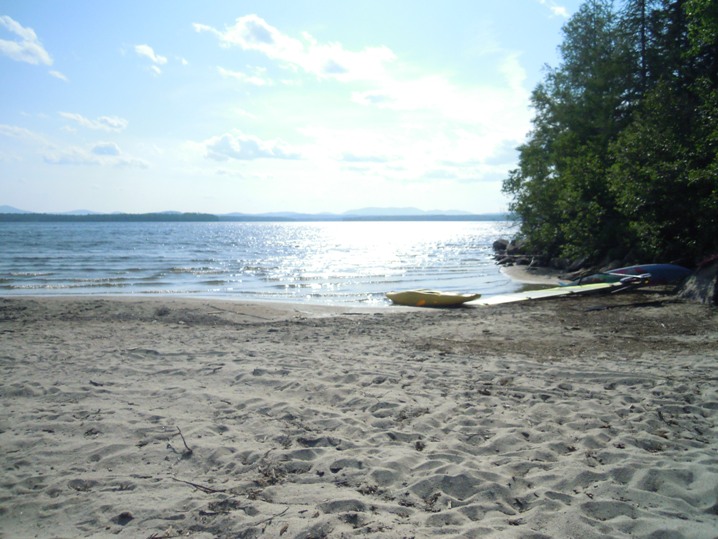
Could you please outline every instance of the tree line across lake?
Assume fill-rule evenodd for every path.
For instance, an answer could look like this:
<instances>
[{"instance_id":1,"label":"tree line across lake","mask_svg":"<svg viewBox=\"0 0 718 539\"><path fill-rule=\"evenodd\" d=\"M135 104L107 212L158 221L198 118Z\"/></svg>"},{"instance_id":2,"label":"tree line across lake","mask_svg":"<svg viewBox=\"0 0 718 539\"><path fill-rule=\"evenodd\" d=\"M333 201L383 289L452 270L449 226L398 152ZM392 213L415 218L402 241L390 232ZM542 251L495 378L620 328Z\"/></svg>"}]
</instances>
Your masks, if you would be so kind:
<instances>
[{"instance_id":1,"label":"tree line across lake","mask_svg":"<svg viewBox=\"0 0 718 539\"><path fill-rule=\"evenodd\" d=\"M460 214L456 215L446 214L400 215L354 215L320 214L230 214L220 215L199 213L162 212L158 213L68 214L38 213L0 213L0 222L13 223L46 222L87 223L126 222L341 222L374 221L509 221L514 218L506 213L476 214Z\"/></svg>"},{"instance_id":2,"label":"tree line across lake","mask_svg":"<svg viewBox=\"0 0 718 539\"><path fill-rule=\"evenodd\" d=\"M587 0L564 27L559 66L547 70L542 82L532 91L532 102L535 112L532 130L519 150L519 164L504 181L502 190L512 198L511 209L520 219L520 236L531 251L550 258L581 259L597 264L611 260L646 262L679 261L690 266L718 251L718 3L714 0L627 0L618 5L608 0Z\"/></svg>"}]
</instances>

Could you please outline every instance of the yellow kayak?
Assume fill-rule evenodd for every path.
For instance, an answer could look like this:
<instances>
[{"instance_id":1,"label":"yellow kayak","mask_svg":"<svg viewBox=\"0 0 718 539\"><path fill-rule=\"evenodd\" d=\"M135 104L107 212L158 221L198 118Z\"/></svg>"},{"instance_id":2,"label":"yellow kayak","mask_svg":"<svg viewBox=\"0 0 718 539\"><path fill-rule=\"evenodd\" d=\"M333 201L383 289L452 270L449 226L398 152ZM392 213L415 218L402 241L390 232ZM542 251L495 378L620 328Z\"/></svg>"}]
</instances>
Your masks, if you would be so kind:
<instances>
[{"instance_id":1,"label":"yellow kayak","mask_svg":"<svg viewBox=\"0 0 718 539\"><path fill-rule=\"evenodd\" d=\"M481 294L463 294L422 289L420 290L414 290L386 293L386 295L393 303L406 306L429 307L446 307L457 306L467 302L480 298Z\"/></svg>"}]
</instances>

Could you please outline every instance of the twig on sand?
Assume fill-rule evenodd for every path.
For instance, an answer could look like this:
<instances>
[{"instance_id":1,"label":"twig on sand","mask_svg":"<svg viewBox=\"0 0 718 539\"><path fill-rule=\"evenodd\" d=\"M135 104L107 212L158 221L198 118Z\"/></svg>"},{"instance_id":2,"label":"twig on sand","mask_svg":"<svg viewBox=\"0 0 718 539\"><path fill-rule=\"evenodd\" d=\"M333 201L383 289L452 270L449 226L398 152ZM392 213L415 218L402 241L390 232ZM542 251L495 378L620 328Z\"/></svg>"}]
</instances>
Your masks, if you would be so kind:
<instances>
[{"instance_id":1,"label":"twig on sand","mask_svg":"<svg viewBox=\"0 0 718 539\"><path fill-rule=\"evenodd\" d=\"M211 494L212 493L222 493L227 491L227 489L217 489L196 483L179 479L174 477L172 477L173 480L189 485L205 493Z\"/></svg>"},{"instance_id":2,"label":"twig on sand","mask_svg":"<svg viewBox=\"0 0 718 539\"><path fill-rule=\"evenodd\" d=\"M183 456L190 456L193 454L193 450L189 447L179 427L177 427L178 432L182 440L186 450L183 454Z\"/></svg>"},{"instance_id":3,"label":"twig on sand","mask_svg":"<svg viewBox=\"0 0 718 539\"><path fill-rule=\"evenodd\" d=\"M253 524L258 525L266 523L271 523L274 519L282 516L288 512L290 508L288 505L282 512L273 515Z\"/></svg>"}]
</instances>

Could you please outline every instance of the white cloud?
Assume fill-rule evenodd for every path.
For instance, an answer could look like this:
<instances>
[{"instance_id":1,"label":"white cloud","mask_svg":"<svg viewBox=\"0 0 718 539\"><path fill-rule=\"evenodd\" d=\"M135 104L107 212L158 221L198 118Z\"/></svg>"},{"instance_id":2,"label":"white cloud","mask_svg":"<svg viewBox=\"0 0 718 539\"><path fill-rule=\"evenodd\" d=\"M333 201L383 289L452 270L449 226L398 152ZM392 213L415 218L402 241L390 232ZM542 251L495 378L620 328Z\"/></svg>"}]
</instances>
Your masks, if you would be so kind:
<instances>
[{"instance_id":1,"label":"white cloud","mask_svg":"<svg viewBox=\"0 0 718 539\"><path fill-rule=\"evenodd\" d=\"M31 154L18 153L12 157L19 159L34 159L39 154L45 163L53 165L71 165L94 166L119 167L148 168L149 164L145 160L124 154L116 143L109 141L100 141L86 147L74 146L58 146L41 135L25 128L0 123L0 136L5 136L14 139L31 150Z\"/></svg>"},{"instance_id":2,"label":"white cloud","mask_svg":"<svg viewBox=\"0 0 718 539\"><path fill-rule=\"evenodd\" d=\"M256 74L250 75L243 72L229 70L222 67L218 67L218 71L223 78L233 79L255 86L264 86L271 85L272 81L263 76L263 72L259 69L255 69Z\"/></svg>"},{"instance_id":3,"label":"white cloud","mask_svg":"<svg viewBox=\"0 0 718 539\"><path fill-rule=\"evenodd\" d=\"M6 136L19 139L31 139L35 140L39 138L35 133L25 128L4 124L0 124L0 135Z\"/></svg>"},{"instance_id":4,"label":"white cloud","mask_svg":"<svg viewBox=\"0 0 718 539\"><path fill-rule=\"evenodd\" d=\"M0 162L7 163L21 163L36 162L38 153L52 146L51 143L43 135L25 128L13 125L4 124L0 124Z\"/></svg>"},{"instance_id":5,"label":"white cloud","mask_svg":"<svg viewBox=\"0 0 718 539\"><path fill-rule=\"evenodd\" d=\"M219 161L225 161L229 159L241 160L272 159L299 159L300 157L298 153L288 148L284 143L276 141L265 141L253 136L246 135L236 129L232 132L213 137L201 143L205 153L205 157Z\"/></svg>"},{"instance_id":6,"label":"white cloud","mask_svg":"<svg viewBox=\"0 0 718 539\"><path fill-rule=\"evenodd\" d=\"M553 0L538 0L540 4L547 7L551 11L553 15L564 18L569 18L569 14L568 9L564 6L560 5Z\"/></svg>"},{"instance_id":7,"label":"white cloud","mask_svg":"<svg viewBox=\"0 0 718 539\"><path fill-rule=\"evenodd\" d=\"M136 168L147 169L151 167L148 162L142 159L130 157L120 157L110 161L111 165L118 168Z\"/></svg>"},{"instance_id":8,"label":"white cloud","mask_svg":"<svg viewBox=\"0 0 718 539\"><path fill-rule=\"evenodd\" d=\"M119 146L113 142L98 142L92 147L91 152L96 155L115 156L119 156L121 153Z\"/></svg>"},{"instance_id":9,"label":"white cloud","mask_svg":"<svg viewBox=\"0 0 718 539\"><path fill-rule=\"evenodd\" d=\"M497 41L490 47L481 47L480 54L490 57L484 61L500 77L485 82L463 83L442 73L421 73L416 66L403 66L388 48L380 47L349 51L340 43L321 43L307 33L295 38L284 34L255 15L248 15L221 31L209 26L196 24L195 30L215 35L222 47L235 47L262 54L290 73L303 73L348 84L346 98L366 108L357 114L356 106L346 116L348 122L316 120L317 125L295 125L296 132L303 137L301 149L302 164L292 163L293 174L304 169L311 177L353 178L355 174L367 174L398 185L408 182L468 184L494 180L512 166L512 162L494 163L505 147L518 145L530 128L529 90L524 87L527 75L521 63L521 55L501 48ZM279 157L264 142L235 131L195 145L205 157L221 161ZM267 80L266 73L248 68L238 72L218 67L220 75L249 84ZM282 170L283 165L276 161L262 164L263 170Z\"/></svg>"},{"instance_id":10,"label":"white cloud","mask_svg":"<svg viewBox=\"0 0 718 539\"><path fill-rule=\"evenodd\" d=\"M46 153L43 158L46 163L56 165L96 165L100 164L99 159L91 155L90 153L83 149L75 147L72 147L61 150L54 150Z\"/></svg>"},{"instance_id":11,"label":"white cloud","mask_svg":"<svg viewBox=\"0 0 718 539\"><path fill-rule=\"evenodd\" d=\"M387 152L390 148L394 155L404 156L405 140L402 136L408 134L404 131L400 136L393 129L376 130L371 128L343 127L332 128L318 125L302 127L298 131L307 145L303 149L303 156L315 163L352 163L377 164L383 162L388 163L392 159Z\"/></svg>"},{"instance_id":12,"label":"white cloud","mask_svg":"<svg viewBox=\"0 0 718 539\"><path fill-rule=\"evenodd\" d=\"M524 134L530 127L530 116L527 108L529 93L524 87L526 72L520 63L518 54L506 52L495 46L489 52L497 58L497 69L503 76L503 85L459 86L443 75L428 75L408 79L400 77L401 67L393 70L387 69L389 63L398 60L387 47L369 47L357 52L348 50L339 43L321 43L307 33L303 33L300 39L288 36L255 14L237 18L235 23L223 31L201 24L193 25L198 32L208 32L216 36L223 47L236 46L261 53L286 68L344 82L362 82L363 87L352 91L351 98L356 103L378 109L425 114L424 121L442 121L451 120L463 124L472 123L480 129L494 129L494 125L502 126L500 131L514 130ZM267 78L251 74L219 68L222 76L236 78L246 83L261 84Z\"/></svg>"},{"instance_id":13,"label":"white cloud","mask_svg":"<svg viewBox=\"0 0 718 539\"><path fill-rule=\"evenodd\" d=\"M43 156L45 163L53 165L96 166L148 168L148 163L143 160L124 155L117 144L110 142L99 142L88 148L73 146L60 149L55 149L45 152Z\"/></svg>"},{"instance_id":14,"label":"white cloud","mask_svg":"<svg viewBox=\"0 0 718 539\"><path fill-rule=\"evenodd\" d=\"M118 131L124 130L128 124L127 120L114 116L102 116L94 120L89 119L77 113L59 112L59 115L64 118L75 122L84 127L95 130Z\"/></svg>"},{"instance_id":15,"label":"white cloud","mask_svg":"<svg viewBox=\"0 0 718 539\"><path fill-rule=\"evenodd\" d=\"M54 70L49 70L49 74L54 77L65 82L69 82L68 78L62 73L58 71Z\"/></svg>"},{"instance_id":16,"label":"white cloud","mask_svg":"<svg viewBox=\"0 0 718 539\"><path fill-rule=\"evenodd\" d=\"M167 58L163 56L159 55L154 52L153 48L146 44L143 44L135 46L135 51L138 55L143 56L149 59L154 63L159 65L163 65L167 63Z\"/></svg>"},{"instance_id":17,"label":"white cloud","mask_svg":"<svg viewBox=\"0 0 718 539\"><path fill-rule=\"evenodd\" d=\"M410 120L379 131L372 129L311 127L299 130L308 143L302 152L316 167L328 170L363 171L388 180L407 182L434 180L477 182L496 175L497 170L505 171L512 167L514 156L507 153L505 148L517 146L521 142L522 133L511 132L511 127L493 130L481 125L475 126L447 122L438 129L435 122L414 122Z\"/></svg>"},{"instance_id":18,"label":"white cloud","mask_svg":"<svg viewBox=\"0 0 718 539\"><path fill-rule=\"evenodd\" d=\"M527 78L525 69L524 69L519 60L520 54L514 53L504 57L499 67L499 71L503 74L511 89L515 92L519 94L523 92L524 84Z\"/></svg>"},{"instance_id":19,"label":"white cloud","mask_svg":"<svg viewBox=\"0 0 718 539\"><path fill-rule=\"evenodd\" d=\"M196 23L193 26L197 32L209 32L216 36L223 47L238 46L243 49L260 52L290 69L299 69L322 78L331 78L345 81L362 80L379 80L386 76L386 64L395 60L395 54L386 47L368 47L360 51L351 51L336 43L320 43L306 32L302 34L302 41L284 34L257 15L248 15L235 20L235 24L224 31L218 30L210 26Z\"/></svg>"},{"instance_id":20,"label":"white cloud","mask_svg":"<svg viewBox=\"0 0 718 539\"><path fill-rule=\"evenodd\" d=\"M341 157L342 161L354 163L387 163L389 160L389 158L380 155L358 154L349 151L343 153Z\"/></svg>"},{"instance_id":21,"label":"white cloud","mask_svg":"<svg viewBox=\"0 0 718 539\"><path fill-rule=\"evenodd\" d=\"M168 61L167 57L156 54L152 47L146 44L141 44L134 47L135 52L140 56L148 59L154 64L150 66L150 70L157 75L160 75L162 71L159 66L165 65Z\"/></svg>"},{"instance_id":22,"label":"white cloud","mask_svg":"<svg viewBox=\"0 0 718 539\"><path fill-rule=\"evenodd\" d=\"M244 118L253 119L257 119L257 115L256 115L245 109L239 107L235 107L235 108L230 109L232 113L239 117Z\"/></svg>"},{"instance_id":23,"label":"white cloud","mask_svg":"<svg viewBox=\"0 0 718 539\"><path fill-rule=\"evenodd\" d=\"M5 55L16 61L24 62L36 65L41 64L48 65L52 65L53 61L50 55L44 48L34 31L30 28L24 27L8 16L0 16L0 27L3 27L19 39L13 41L0 39L0 53Z\"/></svg>"},{"instance_id":24,"label":"white cloud","mask_svg":"<svg viewBox=\"0 0 718 539\"><path fill-rule=\"evenodd\" d=\"M487 86L461 87L440 76L427 76L407 81L387 81L381 86L373 90L353 92L352 99L357 103L367 106L398 111L422 111L428 114L439 114L437 120L444 121L449 120L463 124L471 124L474 129L492 129L498 137L503 131L519 129L524 134L529 127L528 92L521 85L525 78L525 73L514 57L509 57L501 66L508 87L504 86L493 87Z\"/></svg>"}]
</instances>

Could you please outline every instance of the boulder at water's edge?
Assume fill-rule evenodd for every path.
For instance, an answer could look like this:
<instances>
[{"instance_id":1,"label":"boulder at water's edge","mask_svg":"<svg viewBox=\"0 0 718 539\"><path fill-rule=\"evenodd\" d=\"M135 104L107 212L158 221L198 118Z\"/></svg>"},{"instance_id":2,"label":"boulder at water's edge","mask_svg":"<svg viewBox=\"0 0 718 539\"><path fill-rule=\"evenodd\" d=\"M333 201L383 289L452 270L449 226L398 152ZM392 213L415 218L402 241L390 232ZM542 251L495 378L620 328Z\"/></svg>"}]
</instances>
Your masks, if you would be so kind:
<instances>
[{"instance_id":1,"label":"boulder at water's edge","mask_svg":"<svg viewBox=\"0 0 718 539\"><path fill-rule=\"evenodd\" d=\"M679 291L679 295L684 298L692 301L696 301L707 304L718 305L718 254L703 262L692 276L688 278Z\"/></svg>"}]
</instances>

